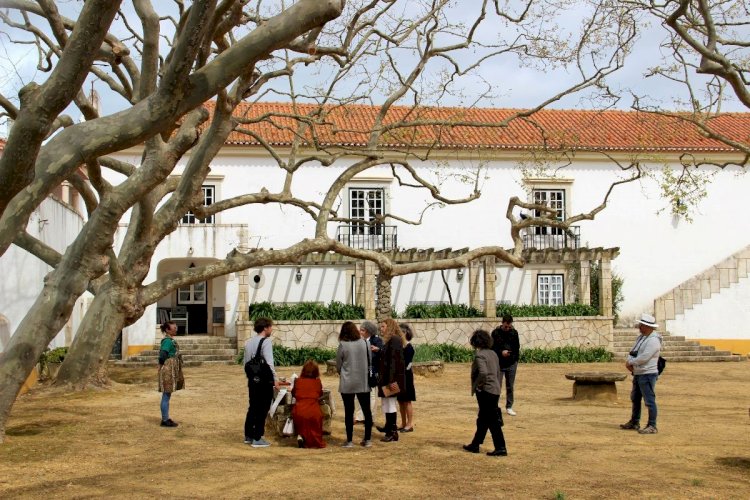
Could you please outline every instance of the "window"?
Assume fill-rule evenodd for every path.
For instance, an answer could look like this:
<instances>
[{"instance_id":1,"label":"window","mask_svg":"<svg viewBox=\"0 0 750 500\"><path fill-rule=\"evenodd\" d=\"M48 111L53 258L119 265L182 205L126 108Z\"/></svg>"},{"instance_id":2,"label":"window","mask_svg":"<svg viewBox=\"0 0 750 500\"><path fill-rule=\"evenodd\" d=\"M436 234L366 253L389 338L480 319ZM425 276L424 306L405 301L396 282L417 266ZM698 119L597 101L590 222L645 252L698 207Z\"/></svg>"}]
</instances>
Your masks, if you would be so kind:
<instances>
[{"instance_id":1,"label":"window","mask_svg":"<svg viewBox=\"0 0 750 500\"><path fill-rule=\"evenodd\" d=\"M540 305L564 305L563 275L539 274L537 277L537 303Z\"/></svg>"},{"instance_id":2,"label":"window","mask_svg":"<svg viewBox=\"0 0 750 500\"><path fill-rule=\"evenodd\" d=\"M181 305L192 304L206 304L206 287L207 283L205 281L197 283L178 289L177 303Z\"/></svg>"},{"instance_id":3,"label":"window","mask_svg":"<svg viewBox=\"0 0 750 500\"><path fill-rule=\"evenodd\" d=\"M560 189L533 189L533 203L545 205L555 210L556 214L555 218L560 221L564 221L566 217L565 210L565 191ZM540 227L538 226L534 228L534 234L541 235L559 235L563 234L562 228L548 227ZM540 217L544 215L541 211L535 210L534 217Z\"/></svg>"},{"instance_id":4,"label":"window","mask_svg":"<svg viewBox=\"0 0 750 500\"><path fill-rule=\"evenodd\" d=\"M184 224L214 224L214 215L211 215L205 219L196 219L195 215L191 212L187 212L183 217L181 222ZM216 199L215 197L216 191L215 186L211 185L202 186L204 201L204 206L208 206L214 203Z\"/></svg>"},{"instance_id":5,"label":"window","mask_svg":"<svg viewBox=\"0 0 750 500\"><path fill-rule=\"evenodd\" d=\"M380 188L351 188L349 191L349 198L350 218L354 220L362 220L368 222L372 222L379 216L384 215L384 189ZM381 235L383 230L382 224L371 225L369 224L352 222L352 235Z\"/></svg>"}]
</instances>

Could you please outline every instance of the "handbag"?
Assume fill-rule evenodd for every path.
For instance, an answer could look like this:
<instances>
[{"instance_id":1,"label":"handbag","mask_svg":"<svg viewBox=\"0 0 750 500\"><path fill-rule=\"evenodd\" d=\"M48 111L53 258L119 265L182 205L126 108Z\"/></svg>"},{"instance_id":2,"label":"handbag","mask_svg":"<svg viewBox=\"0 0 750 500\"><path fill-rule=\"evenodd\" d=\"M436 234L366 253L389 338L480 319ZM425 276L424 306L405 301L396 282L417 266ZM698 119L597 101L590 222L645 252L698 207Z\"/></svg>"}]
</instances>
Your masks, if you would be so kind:
<instances>
[{"instance_id":1,"label":"handbag","mask_svg":"<svg viewBox=\"0 0 750 500\"><path fill-rule=\"evenodd\" d=\"M393 396L397 394L401 391L399 387L397 382L392 383L394 384L387 385L382 387L382 392L383 390L384 397L389 397ZM390 387L394 385L395 385L395 390Z\"/></svg>"},{"instance_id":2,"label":"handbag","mask_svg":"<svg viewBox=\"0 0 750 500\"><path fill-rule=\"evenodd\" d=\"M295 431L293 420L291 417L288 417L282 430L282 434L285 436L290 436L294 435Z\"/></svg>"}]
</instances>

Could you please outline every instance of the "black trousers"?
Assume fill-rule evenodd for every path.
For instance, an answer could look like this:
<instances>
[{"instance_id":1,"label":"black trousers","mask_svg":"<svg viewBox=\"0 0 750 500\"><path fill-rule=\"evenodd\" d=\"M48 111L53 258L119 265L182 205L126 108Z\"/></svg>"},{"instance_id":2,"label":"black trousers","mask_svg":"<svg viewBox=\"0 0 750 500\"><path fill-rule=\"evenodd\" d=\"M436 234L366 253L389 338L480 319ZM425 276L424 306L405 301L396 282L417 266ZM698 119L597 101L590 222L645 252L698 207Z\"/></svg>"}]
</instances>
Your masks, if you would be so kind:
<instances>
[{"instance_id":1,"label":"black trousers","mask_svg":"<svg viewBox=\"0 0 750 500\"><path fill-rule=\"evenodd\" d=\"M355 399L355 395L359 402L364 416L364 421L365 429L364 440L371 440L371 433L373 422L370 404L370 392L361 393L341 394L344 405L345 415L345 424L347 440L352 442L354 421Z\"/></svg>"},{"instance_id":2,"label":"black trousers","mask_svg":"<svg viewBox=\"0 0 750 500\"><path fill-rule=\"evenodd\" d=\"M266 416L272 403L273 395L273 384L264 384L262 385L248 385L249 401L244 427L245 439L249 438L253 440L258 440L262 438L264 434Z\"/></svg>"},{"instance_id":3,"label":"black trousers","mask_svg":"<svg viewBox=\"0 0 750 500\"><path fill-rule=\"evenodd\" d=\"M481 445L484 441L488 429L492 437L495 450L500 450L506 448L504 437L502 430L502 416L498 407L499 395L492 394L484 391L480 391L476 393L479 408L476 423L476 432L471 444L477 446Z\"/></svg>"}]
</instances>

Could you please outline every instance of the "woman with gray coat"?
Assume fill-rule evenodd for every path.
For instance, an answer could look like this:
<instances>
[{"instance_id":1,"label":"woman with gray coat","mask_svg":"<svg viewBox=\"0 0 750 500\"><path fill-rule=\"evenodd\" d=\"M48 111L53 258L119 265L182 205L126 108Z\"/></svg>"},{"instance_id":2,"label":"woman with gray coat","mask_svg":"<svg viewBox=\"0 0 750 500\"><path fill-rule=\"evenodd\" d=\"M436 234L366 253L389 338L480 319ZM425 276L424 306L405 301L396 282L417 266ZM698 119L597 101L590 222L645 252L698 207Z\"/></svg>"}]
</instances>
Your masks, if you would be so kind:
<instances>
[{"instance_id":1,"label":"woman with gray coat","mask_svg":"<svg viewBox=\"0 0 750 500\"><path fill-rule=\"evenodd\" d=\"M479 409L476 424L476 432L471 443L463 446L464 450L474 453L479 453L481 445L484 441L487 431L491 432L495 451L488 452L487 456L506 456L507 452L502 427L502 415L498 407L501 389L500 382L500 369L498 357L492 349L492 338L486 330L476 330L470 340L470 344L476 349L475 356L471 369L471 387L472 395L476 394Z\"/></svg>"},{"instance_id":2,"label":"woman with gray coat","mask_svg":"<svg viewBox=\"0 0 750 500\"><path fill-rule=\"evenodd\" d=\"M367 342L361 338L358 327L352 321L347 321L342 326L339 337L340 342L337 350L336 363L340 378L339 389L344 404L347 441L341 447L350 448L354 446L352 441L353 435L355 400L355 395L358 400L364 414L365 434L361 445L365 447L371 447L372 413L370 409L370 388L368 382L368 378L370 354Z\"/></svg>"}]
</instances>

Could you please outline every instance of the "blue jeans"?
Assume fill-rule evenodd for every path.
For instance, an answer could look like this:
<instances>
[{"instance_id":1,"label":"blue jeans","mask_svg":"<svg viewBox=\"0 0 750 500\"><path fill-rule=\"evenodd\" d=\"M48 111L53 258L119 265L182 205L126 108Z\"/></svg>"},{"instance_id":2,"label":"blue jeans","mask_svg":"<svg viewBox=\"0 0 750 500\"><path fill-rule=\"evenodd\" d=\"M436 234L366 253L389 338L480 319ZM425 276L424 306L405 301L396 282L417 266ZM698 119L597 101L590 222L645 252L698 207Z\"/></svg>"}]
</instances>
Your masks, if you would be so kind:
<instances>
[{"instance_id":1,"label":"blue jeans","mask_svg":"<svg viewBox=\"0 0 750 500\"><path fill-rule=\"evenodd\" d=\"M163 392L160 407L161 411L161 415L162 421L167 421L169 418L169 408L171 393Z\"/></svg>"},{"instance_id":2,"label":"blue jeans","mask_svg":"<svg viewBox=\"0 0 750 500\"><path fill-rule=\"evenodd\" d=\"M643 400L648 410L648 425L656 428L657 413L657 409L655 393L655 386L658 378L658 374L645 374L643 375L634 375L631 396L632 405L631 422L635 423L639 423L641 414L641 400Z\"/></svg>"}]
</instances>

